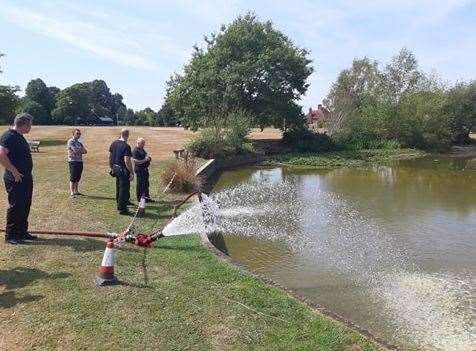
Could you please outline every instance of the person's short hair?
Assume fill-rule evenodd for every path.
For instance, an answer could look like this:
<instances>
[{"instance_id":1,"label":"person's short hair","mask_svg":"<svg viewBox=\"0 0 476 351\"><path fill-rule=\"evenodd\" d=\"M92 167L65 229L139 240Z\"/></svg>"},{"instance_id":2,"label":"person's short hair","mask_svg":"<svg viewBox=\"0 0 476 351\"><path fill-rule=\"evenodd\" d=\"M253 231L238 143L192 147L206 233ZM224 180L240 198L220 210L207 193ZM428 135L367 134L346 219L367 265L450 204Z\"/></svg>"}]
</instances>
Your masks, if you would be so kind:
<instances>
[{"instance_id":1,"label":"person's short hair","mask_svg":"<svg viewBox=\"0 0 476 351\"><path fill-rule=\"evenodd\" d=\"M122 129L120 133L121 137L129 137L129 130L127 129Z\"/></svg>"},{"instance_id":2,"label":"person's short hair","mask_svg":"<svg viewBox=\"0 0 476 351\"><path fill-rule=\"evenodd\" d=\"M33 118L30 114L26 113L19 113L21 114L17 114L14 119L14 126L20 128L26 125L31 125L33 120Z\"/></svg>"},{"instance_id":3,"label":"person's short hair","mask_svg":"<svg viewBox=\"0 0 476 351\"><path fill-rule=\"evenodd\" d=\"M74 128L72 134L74 135L76 131L81 132L79 128L75 128L75 130Z\"/></svg>"},{"instance_id":4,"label":"person's short hair","mask_svg":"<svg viewBox=\"0 0 476 351\"><path fill-rule=\"evenodd\" d=\"M136 142L138 143L141 142L145 142L145 139L141 137L139 137Z\"/></svg>"}]
</instances>

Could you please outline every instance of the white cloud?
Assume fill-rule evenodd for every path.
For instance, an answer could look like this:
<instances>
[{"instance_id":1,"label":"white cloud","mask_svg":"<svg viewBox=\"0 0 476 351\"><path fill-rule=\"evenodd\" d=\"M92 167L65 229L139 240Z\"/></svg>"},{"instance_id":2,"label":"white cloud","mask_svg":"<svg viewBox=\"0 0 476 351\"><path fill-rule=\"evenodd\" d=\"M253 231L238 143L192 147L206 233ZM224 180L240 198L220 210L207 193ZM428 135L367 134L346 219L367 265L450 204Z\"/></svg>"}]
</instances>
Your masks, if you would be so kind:
<instances>
[{"instance_id":1,"label":"white cloud","mask_svg":"<svg viewBox=\"0 0 476 351\"><path fill-rule=\"evenodd\" d=\"M3 14L6 20L30 31L50 37L64 42L68 44L118 64L144 70L158 71L159 67L155 62L142 53L134 53L140 45L133 40L116 32L101 27L93 23L74 19L67 16L61 16L61 19L56 18L24 8L3 5L0 9L0 14Z\"/></svg>"}]
</instances>

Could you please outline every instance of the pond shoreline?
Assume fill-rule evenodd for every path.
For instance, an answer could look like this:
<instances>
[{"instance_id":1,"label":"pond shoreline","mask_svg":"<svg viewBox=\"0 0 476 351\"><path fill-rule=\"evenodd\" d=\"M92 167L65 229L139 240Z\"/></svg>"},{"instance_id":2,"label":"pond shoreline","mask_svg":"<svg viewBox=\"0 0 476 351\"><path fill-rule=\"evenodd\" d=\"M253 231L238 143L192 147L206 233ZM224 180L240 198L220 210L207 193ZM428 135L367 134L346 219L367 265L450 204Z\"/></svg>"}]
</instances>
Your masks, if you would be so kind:
<instances>
[{"instance_id":1,"label":"pond shoreline","mask_svg":"<svg viewBox=\"0 0 476 351\"><path fill-rule=\"evenodd\" d=\"M226 263L234 266L245 274L250 275L258 279L271 286L281 290L293 298L303 303L315 313L317 314L321 314L345 326L358 333L384 350L393 350L397 351L402 350L397 346L390 343L376 336L366 329L346 318L311 300L305 296L291 289L286 287L272 279L256 272L252 271L242 263L228 255L216 247L208 235L204 234L200 234L200 238L203 245L218 258ZM212 235L216 235L221 236L220 232Z\"/></svg>"},{"instance_id":2,"label":"pond shoreline","mask_svg":"<svg viewBox=\"0 0 476 351\"><path fill-rule=\"evenodd\" d=\"M268 277L252 271L243 264L228 255L217 247L213 242L213 238L209 238L216 235L216 239L223 241L222 233L213 233L210 235L200 234L201 244L222 261L235 267L244 273L252 276L271 286L281 290L293 298L303 303L316 314L321 314L333 320L358 333L384 350L400 350L400 348L376 336L366 329L346 318L328 309L317 303L312 301L305 296L276 282ZM241 156L239 157L229 157L226 161L220 160L210 160L203 165L196 173L203 178L207 192L211 192L221 174L225 169L229 169L235 167L258 165L267 165L267 161L260 157L249 157L245 158Z\"/></svg>"}]
</instances>

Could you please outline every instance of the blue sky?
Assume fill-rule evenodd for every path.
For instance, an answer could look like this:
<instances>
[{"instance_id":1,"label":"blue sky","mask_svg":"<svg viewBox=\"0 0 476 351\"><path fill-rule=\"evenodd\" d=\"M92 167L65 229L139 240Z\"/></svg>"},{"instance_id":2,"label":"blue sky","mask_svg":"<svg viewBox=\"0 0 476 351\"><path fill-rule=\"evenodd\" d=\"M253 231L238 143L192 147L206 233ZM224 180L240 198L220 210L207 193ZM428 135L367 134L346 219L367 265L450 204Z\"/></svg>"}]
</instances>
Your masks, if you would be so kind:
<instances>
[{"instance_id":1,"label":"blue sky","mask_svg":"<svg viewBox=\"0 0 476 351\"><path fill-rule=\"evenodd\" d=\"M74 83L99 79L105 80L113 92L120 92L130 108L141 109L147 106L157 109L162 103L166 81L173 72L180 72L182 67L189 59L194 44L203 42L203 36L217 30L221 24L231 22L237 15L253 11L263 20L270 20L297 44L310 50L315 70L309 81L311 85L301 103L305 109L318 104L327 93L330 86L342 69L349 66L353 58L367 56L385 63L404 46L415 53L422 68L429 72L434 70L445 80L451 82L476 79L476 1L464 0L313 1L304 0L284 1L206 0L196 1L186 0L164 1L141 0L63 1L20 1L0 0L0 52L8 54L1 62L4 73L0 75L0 84L19 85L23 90L29 80L40 77L48 84L64 88Z\"/></svg>"}]
</instances>

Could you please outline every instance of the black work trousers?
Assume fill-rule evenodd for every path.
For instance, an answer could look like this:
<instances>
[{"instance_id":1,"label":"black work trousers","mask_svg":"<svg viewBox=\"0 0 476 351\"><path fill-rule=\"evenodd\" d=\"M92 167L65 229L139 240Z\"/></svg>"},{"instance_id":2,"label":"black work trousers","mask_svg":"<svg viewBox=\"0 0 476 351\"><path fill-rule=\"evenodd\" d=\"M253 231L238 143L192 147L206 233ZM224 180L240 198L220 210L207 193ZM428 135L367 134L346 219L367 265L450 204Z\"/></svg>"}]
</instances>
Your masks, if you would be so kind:
<instances>
[{"instance_id":1,"label":"black work trousers","mask_svg":"<svg viewBox=\"0 0 476 351\"><path fill-rule=\"evenodd\" d=\"M136 190L137 202L138 200L139 202L142 197L148 198L150 197L149 190L149 172L147 167L137 167L135 171L137 179L136 182Z\"/></svg>"},{"instance_id":2,"label":"black work trousers","mask_svg":"<svg viewBox=\"0 0 476 351\"><path fill-rule=\"evenodd\" d=\"M117 209L120 211L127 211L127 206L129 202L130 198L130 187L129 172L126 170L120 174L116 174L116 195Z\"/></svg>"},{"instance_id":3,"label":"black work trousers","mask_svg":"<svg viewBox=\"0 0 476 351\"><path fill-rule=\"evenodd\" d=\"M33 180L31 175L24 175L21 182L16 183L14 179L8 177L4 177L5 188L8 195L8 205L6 219L6 238L20 238L28 232L28 219L32 200Z\"/></svg>"}]
</instances>

